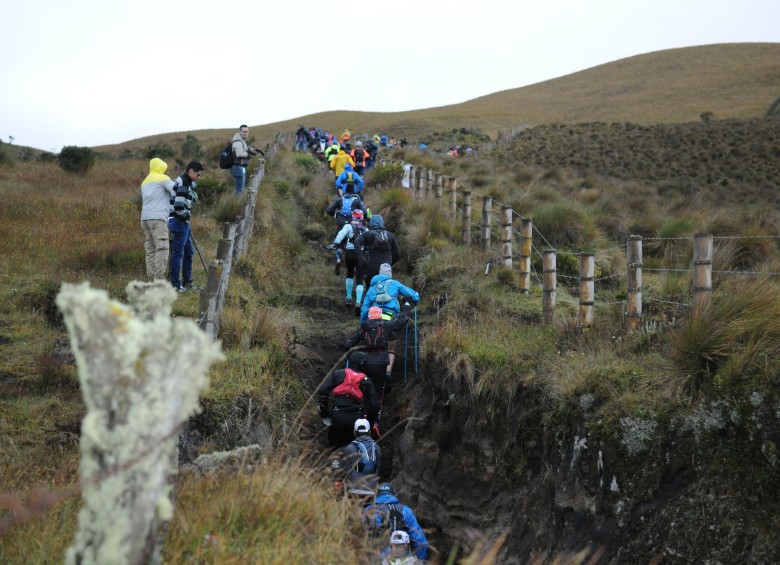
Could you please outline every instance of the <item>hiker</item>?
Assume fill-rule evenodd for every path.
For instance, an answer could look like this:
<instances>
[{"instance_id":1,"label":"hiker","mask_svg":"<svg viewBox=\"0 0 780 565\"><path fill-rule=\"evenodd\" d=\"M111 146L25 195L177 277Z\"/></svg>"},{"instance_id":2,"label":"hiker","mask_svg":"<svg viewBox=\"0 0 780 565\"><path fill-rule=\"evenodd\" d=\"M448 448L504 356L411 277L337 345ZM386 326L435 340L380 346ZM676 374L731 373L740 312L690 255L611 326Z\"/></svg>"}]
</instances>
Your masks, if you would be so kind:
<instances>
[{"instance_id":1,"label":"hiker","mask_svg":"<svg viewBox=\"0 0 780 565\"><path fill-rule=\"evenodd\" d=\"M244 191L246 179L246 168L249 162L250 158L258 154L264 155L263 151L256 147L248 145L246 141L249 131L248 125L242 124L237 133L233 136L231 148L233 153L233 164L231 168L231 173L234 178L235 195L240 196Z\"/></svg>"},{"instance_id":2,"label":"hiker","mask_svg":"<svg viewBox=\"0 0 780 565\"><path fill-rule=\"evenodd\" d=\"M337 177L335 182L339 195L342 196L347 185L352 185L352 191L356 194L361 194L364 186L364 180L352 166L350 163L346 163L343 172Z\"/></svg>"},{"instance_id":3,"label":"hiker","mask_svg":"<svg viewBox=\"0 0 780 565\"><path fill-rule=\"evenodd\" d=\"M390 343L395 341L398 330L404 327L408 322L411 305L407 302L397 318L390 320L383 319L382 307L376 306L369 308L367 321L363 323L345 342L346 350L360 344L368 355L364 373L373 381L374 385L380 396L380 410L385 393L390 394L392 387L391 375L388 370L390 347Z\"/></svg>"},{"instance_id":4,"label":"hiker","mask_svg":"<svg viewBox=\"0 0 780 565\"><path fill-rule=\"evenodd\" d=\"M378 154L379 147L378 146L378 136L375 135L374 137L369 139L366 143L365 147L368 154L368 158L366 166L366 169L369 170L375 166Z\"/></svg>"},{"instance_id":5,"label":"hiker","mask_svg":"<svg viewBox=\"0 0 780 565\"><path fill-rule=\"evenodd\" d=\"M368 313L371 307L378 307L382 309L382 320L393 320L398 318L401 312L401 308L398 300L398 296L404 296L415 302L419 302L419 294L414 290L392 279L392 270L390 264L385 263L380 266L379 274L373 277L364 298L361 310L361 325L368 320ZM395 358L395 351L396 341L395 336L391 334L388 346L388 361L386 375L386 381L390 381Z\"/></svg>"},{"instance_id":6,"label":"hiker","mask_svg":"<svg viewBox=\"0 0 780 565\"><path fill-rule=\"evenodd\" d=\"M369 156L368 152L364 149L360 140L355 142L355 148L352 150L351 155L355 164L354 169L357 174L362 176L365 172Z\"/></svg>"},{"instance_id":7,"label":"hiker","mask_svg":"<svg viewBox=\"0 0 780 565\"><path fill-rule=\"evenodd\" d=\"M353 433L355 421L361 418L366 418L372 428L379 409L379 404L375 389L371 380L363 373L368 357L364 352L356 351L351 354L349 362L350 366L344 369L336 369L323 381L316 393L319 405L319 413L325 424L329 426L328 435L329 443L333 446L343 446L350 442L353 437ZM328 410L329 398L333 394L333 405L332 410Z\"/></svg>"},{"instance_id":8,"label":"hiker","mask_svg":"<svg viewBox=\"0 0 780 565\"><path fill-rule=\"evenodd\" d=\"M353 219L352 214L355 210L359 209L363 212L364 216L368 215L368 210L359 195L351 191L351 187L347 185L345 194L331 203L326 210L326 214L335 216L337 224L337 230L340 231L344 225Z\"/></svg>"},{"instance_id":9,"label":"hiker","mask_svg":"<svg viewBox=\"0 0 780 565\"><path fill-rule=\"evenodd\" d=\"M362 418L355 421L354 428L355 439L345 447L339 466L342 471L346 473L345 483L349 494L361 496L374 496L379 480L379 471L381 463L381 449L370 435L371 427L368 420Z\"/></svg>"},{"instance_id":10,"label":"hiker","mask_svg":"<svg viewBox=\"0 0 780 565\"><path fill-rule=\"evenodd\" d=\"M407 533L417 558L426 560L428 551L428 543L424 533L411 509L400 503L394 492L392 484L386 482L379 485L377 498L374 504L369 505L364 508L363 521L373 533L386 532L389 538L391 532L403 531ZM391 549L387 547L382 550L382 556L387 556Z\"/></svg>"},{"instance_id":11,"label":"hiker","mask_svg":"<svg viewBox=\"0 0 780 565\"><path fill-rule=\"evenodd\" d=\"M355 163L352 157L349 153L351 152L351 144L348 142L343 145L336 155L330 162L329 166L334 172L337 178L344 170L346 164L349 163L354 168Z\"/></svg>"},{"instance_id":12,"label":"hiker","mask_svg":"<svg viewBox=\"0 0 780 565\"><path fill-rule=\"evenodd\" d=\"M330 167L330 164L336 156L340 150L340 146L337 141L334 140L330 145L328 145L324 152L324 156Z\"/></svg>"},{"instance_id":13,"label":"hiker","mask_svg":"<svg viewBox=\"0 0 780 565\"><path fill-rule=\"evenodd\" d=\"M198 197L195 191L197 187L197 181L200 177L204 168L200 162L192 161L185 168L185 173L177 178L175 185L176 192L170 199L170 212L168 220L168 228L172 236L172 244L170 266L170 282L179 293L192 288L192 262L194 251L191 234L191 210L193 203L197 203Z\"/></svg>"},{"instance_id":14,"label":"hiker","mask_svg":"<svg viewBox=\"0 0 780 565\"><path fill-rule=\"evenodd\" d=\"M164 279L168 261L169 249L169 234L167 221L170 208L170 200L175 194L175 184L168 176L164 174L167 169L167 164L159 158L152 158L149 165L150 172L141 185L142 206L141 215L141 224L145 239L146 274L151 280Z\"/></svg>"},{"instance_id":15,"label":"hiker","mask_svg":"<svg viewBox=\"0 0 780 565\"><path fill-rule=\"evenodd\" d=\"M421 563L411 551L410 540L408 533L402 530L397 530L392 532L390 539L389 553L382 559L382 565L415 565Z\"/></svg>"},{"instance_id":16,"label":"hiker","mask_svg":"<svg viewBox=\"0 0 780 565\"><path fill-rule=\"evenodd\" d=\"M300 124L295 134L295 150L296 152L305 150L310 138L310 135L302 124Z\"/></svg>"},{"instance_id":17,"label":"hiker","mask_svg":"<svg viewBox=\"0 0 780 565\"><path fill-rule=\"evenodd\" d=\"M352 212L352 221L349 223L345 223L336 236L332 244L327 249L334 250L343 246L344 254L344 261L347 269L345 282L346 292L346 297L345 304L352 307L352 293L355 280L359 281L357 288L355 288L357 301L361 302L364 291L364 287L359 276L356 276L357 260L357 256L354 245L355 239L366 229L363 223L364 215L362 209L354 209ZM339 274L340 257L337 252L337 257L336 274Z\"/></svg>"},{"instance_id":18,"label":"hiker","mask_svg":"<svg viewBox=\"0 0 780 565\"><path fill-rule=\"evenodd\" d=\"M340 135L339 139L342 146L343 145L350 141L351 137L351 132L348 128Z\"/></svg>"},{"instance_id":19,"label":"hiker","mask_svg":"<svg viewBox=\"0 0 780 565\"><path fill-rule=\"evenodd\" d=\"M374 214L370 217L369 230L360 235L355 242L355 248L357 252L360 273L363 277L364 284L367 289L373 277L379 273L379 268L383 263L394 264L400 259L401 255L400 249L394 235L384 228L383 216ZM355 315L360 314L360 303L355 303Z\"/></svg>"}]
</instances>

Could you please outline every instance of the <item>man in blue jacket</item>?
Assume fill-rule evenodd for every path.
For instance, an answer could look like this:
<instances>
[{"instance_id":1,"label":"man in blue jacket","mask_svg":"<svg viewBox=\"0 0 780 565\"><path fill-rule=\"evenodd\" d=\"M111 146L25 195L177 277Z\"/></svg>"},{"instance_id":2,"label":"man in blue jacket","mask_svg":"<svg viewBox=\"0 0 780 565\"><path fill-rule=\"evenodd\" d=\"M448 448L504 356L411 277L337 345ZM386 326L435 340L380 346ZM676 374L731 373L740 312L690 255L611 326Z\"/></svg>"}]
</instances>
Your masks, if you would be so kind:
<instances>
[{"instance_id":1,"label":"man in blue jacket","mask_svg":"<svg viewBox=\"0 0 780 565\"><path fill-rule=\"evenodd\" d=\"M393 486L389 483L381 483L378 489L378 493L375 503L364 507L364 522L372 530L386 531L388 543L392 532L397 531L406 531L412 543L412 547L419 559L427 559L428 543L424 533L411 509L400 503L398 498L394 494ZM382 553L387 554L390 547L383 549Z\"/></svg>"},{"instance_id":2,"label":"man in blue jacket","mask_svg":"<svg viewBox=\"0 0 780 565\"><path fill-rule=\"evenodd\" d=\"M364 187L364 180L353 168L351 164L347 163L345 166L344 170L336 179L335 183L340 196L349 191L348 187L351 186L352 190L355 194L361 194Z\"/></svg>"}]
</instances>

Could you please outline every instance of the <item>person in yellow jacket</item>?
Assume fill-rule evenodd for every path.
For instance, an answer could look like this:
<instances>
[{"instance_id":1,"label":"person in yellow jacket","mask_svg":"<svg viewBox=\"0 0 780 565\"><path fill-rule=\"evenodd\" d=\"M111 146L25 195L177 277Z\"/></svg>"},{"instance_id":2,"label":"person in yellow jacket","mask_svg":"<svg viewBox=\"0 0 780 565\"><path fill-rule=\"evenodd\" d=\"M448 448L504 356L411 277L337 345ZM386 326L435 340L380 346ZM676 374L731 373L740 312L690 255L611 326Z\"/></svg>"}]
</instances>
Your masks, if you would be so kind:
<instances>
[{"instance_id":1,"label":"person in yellow jacket","mask_svg":"<svg viewBox=\"0 0 780 565\"><path fill-rule=\"evenodd\" d=\"M162 159L155 157L150 160L149 167L150 172L141 184L142 207L141 214L141 223L145 238L146 270L147 275L151 280L164 279L168 262L169 248L169 233L167 220L169 215L171 199L176 195L175 184L166 174L167 165Z\"/></svg>"},{"instance_id":2,"label":"person in yellow jacket","mask_svg":"<svg viewBox=\"0 0 780 565\"><path fill-rule=\"evenodd\" d=\"M334 139L330 145L325 149L324 155L330 166L330 164L335 156L337 155L341 147L338 142Z\"/></svg>"},{"instance_id":3,"label":"person in yellow jacket","mask_svg":"<svg viewBox=\"0 0 780 565\"><path fill-rule=\"evenodd\" d=\"M354 160L350 154L352 148L350 143L346 143L339 151L337 155L332 160L329 165L337 177L343 172L346 164L349 163L354 168L355 164Z\"/></svg>"}]
</instances>

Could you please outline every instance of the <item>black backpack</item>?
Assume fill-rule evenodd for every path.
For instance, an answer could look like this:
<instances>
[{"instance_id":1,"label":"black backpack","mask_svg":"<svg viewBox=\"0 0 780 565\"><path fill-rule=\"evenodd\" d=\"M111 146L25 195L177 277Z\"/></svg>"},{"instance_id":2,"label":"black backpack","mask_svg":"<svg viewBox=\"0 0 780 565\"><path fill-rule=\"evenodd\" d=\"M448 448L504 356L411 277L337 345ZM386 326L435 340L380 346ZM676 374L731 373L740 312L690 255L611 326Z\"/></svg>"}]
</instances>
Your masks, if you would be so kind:
<instances>
[{"instance_id":1,"label":"black backpack","mask_svg":"<svg viewBox=\"0 0 780 565\"><path fill-rule=\"evenodd\" d=\"M373 242L368 249L380 250L381 251L387 251L391 249L391 247L387 231L384 229L373 229L369 231L373 236Z\"/></svg>"},{"instance_id":2,"label":"black backpack","mask_svg":"<svg viewBox=\"0 0 780 565\"><path fill-rule=\"evenodd\" d=\"M362 337L367 349L370 351L378 351L380 352L388 350L388 337L383 322L379 322L364 328Z\"/></svg>"},{"instance_id":3,"label":"black backpack","mask_svg":"<svg viewBox=\"0 0 780 565\"><path fill-rule=\"evenodd\" d=\"M395 504L386 504L387 508L385 511L381 511L378 503L375 507L375 511L381 514L381 522L377 527L375 517L372 523L371 533L375 536L387 537L389 540L390 534L394 531L403 531L409 534L409 529L404 521L402 512L396 508ZM385 507L385 504L380 505Z\"/></svg>"},{"instance_id":4,"label":"black backpack","mask_svg":"<svg viewBox=\"0 0 780 565\"><path fill-rule=\"evenodd\" d=\"M232 140L226 146L219 154L219 165L220 169L231 169L234 163L234 158L232 148Z\"/></svg>"}]
</instances>

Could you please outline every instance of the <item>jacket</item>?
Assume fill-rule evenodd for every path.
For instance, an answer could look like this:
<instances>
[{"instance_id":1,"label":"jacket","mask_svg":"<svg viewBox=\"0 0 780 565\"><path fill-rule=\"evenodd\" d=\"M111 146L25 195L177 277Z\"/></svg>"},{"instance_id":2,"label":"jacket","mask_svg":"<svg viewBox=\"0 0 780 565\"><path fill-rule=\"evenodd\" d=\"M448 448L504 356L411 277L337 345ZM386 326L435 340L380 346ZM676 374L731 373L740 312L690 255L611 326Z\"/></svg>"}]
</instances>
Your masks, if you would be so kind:
<instances>
[{"instance_id":1,"label":"jacket","mask_svg":"<svg viewBox=\"0 0 780 565\"><path fill-rule=\"evenodd\" d=\"M401 255L400 249L394 235L390 232L384 229L381 217L377 215L372 215L370 222L371 227L357 238L355 242L355 247L358 253L358 262L361 267L370 266L377 267L383 263L388 263L392 265L400 259Z\"/></svg>"},{"instance_id":2,"label":"jacket","mask_svg":"<svg viewBox=\"0 0 780 565\"><path fill-rule=\"evenodd\" d=\"M391 494L386 493L382 493L378 495L374 504L366 506L364 510L364 520L369 520L369 525L373 526L372 521L374 522L377 529L383 527L382 519L389 509L389 505L393 505L397 510L401 512L402 518L407 529L412 546L416 554L419 559L426 559L428 551L428 543L424 533L417 520L412 510L408 507L400 503L398 498Z\"/></svg>"},{"instance_id":3,"label":"jacket","mask_svg":"<svg viewBox=\"0 0 780 565\"><path fill-rule=\"evenodd\" d=\"M156 158L150 159L150 173L143 181L141 187L142 203L141 220L159 220L166 221L169 215L171 198L176 194L174 188L175 184L168 176L164 174L167 169L167 164L162 159Z\"/></svg>"},{"instance_id":4,"label":"jacket","mask_svg":"<svg viewBox=\"0 0 780 565\"><path fill-rule=\"evenodd\" d=\"M415 302L419 301L419 294L414 290L397 281L393 280L387 275L380 274L374 276L370 282L370 287L364 297L361 309L361 324L368 322L368 311L371 306L380 306L384 312L391 312L397 316L400 314L400 305L398 300L398 296L404 296L409 298ZM376 303L377 291L377 283L388 280L390 281L386 291L392 299L387 303L381 304Z\"/></svg>"},{"instance_id":5,"label":"jacket","mask_svg":"<svg viewBox=\"0 0 780 565\"><path fill-rule=\"evenodd\" d=\"M348 223L352 220L351 215L352 211L359 209L363 211L364 215L367 214L367 210L359 195L347 193L330 204L326 210L326 213L335 217L339 226L341 226L345 223ZM342 215L343 201L346 198L352 198L352 202L350 206L349 216Z\"/></svg>"},{"instance_id":6,"label":"jacket","mask_svg":"<svg viewBox=\"0 0 780 565\"><path fill-rule=\"evenodd\" d=\"M248 165L250 157L251 157L247 143L241 136L240 131L233 135L232 144L232 149L234 157L234 165L245 167Z\"/></svg>"},{"instance_id":7,"label":"jacket","mask_svg":"<svg viewBox=\"0 0 780 565\"><path fill-rule=\"evenodd\" d=\"M350 153L356 166L366 167L366 162L370 157L370 156L367 150L361 147L355 147Z\"/></svg>"},{"instance_id":8,"label":"jacket","mask_svg":"<svg viewBox=\"0 0 780 565\"><path fill-rule=\"evenodd\" d=\"M334 396L333 411L361 412L368 416L369 420L374 421L379 409L379 402L374 385L370 378L361 373L363 375L360 381L359 387L363 395L362 402L345 395ZM328 400L334 388L343 383L346 377L346 369L336 369L323 381L316 393L318 401L320 416L324 418L331 414L328 410Z\"/></svg>"},{"instance_id":9,"label":"jacket","mask_svg":"<svg viewBox=\"0 0 780 565\"><path fill-rule=\"evenodd\" d=\"M330 168L335 172L336 176L340 175L344 170L347 163L354 167L355 163L351 156L342 149L340 149L338 153L330 162Z\"/></svg>"},{"instance_id":10,"label":"jacket","mask_svg":"<svg viewBox=\"0 0 780 565\"><path fill-rule=\"evenodd\" d=\"M347 184L353 184L355 193L359 194L362 192L364 185L364 179L356 172L354 170L350 164L346 164L344 170L336 179L335 183L337 188L343 191L345 191Z\"/></svg>"},{"instance_id":11,"label":"jacket","mask_svg":"<svg viewBox=\"0 0 780 565\"><path fill-rule=\"evenodd\" d=\"M345 249L350 250L355 250L354 241L356 237L366 229L360 221L354 221L347 223L346 222L338 233L334 241L334 244L339 245L346 239Z\"/></svg>"},{"instance_id":12,"label":"jacket","mask_svg":"<svg viewBox=\"0 0 780 565\"><path fill-rule=\"evenodd\" d=\"M190 220L191 215L190 211L194 202L197 202L198 197L195 191L197 187L197 183L191 179L189 175L185 173L176 179L175 186L175 193L170 200L170 217L176 218L182 222L186 222Z\"/></svg>"}]
</instances>

